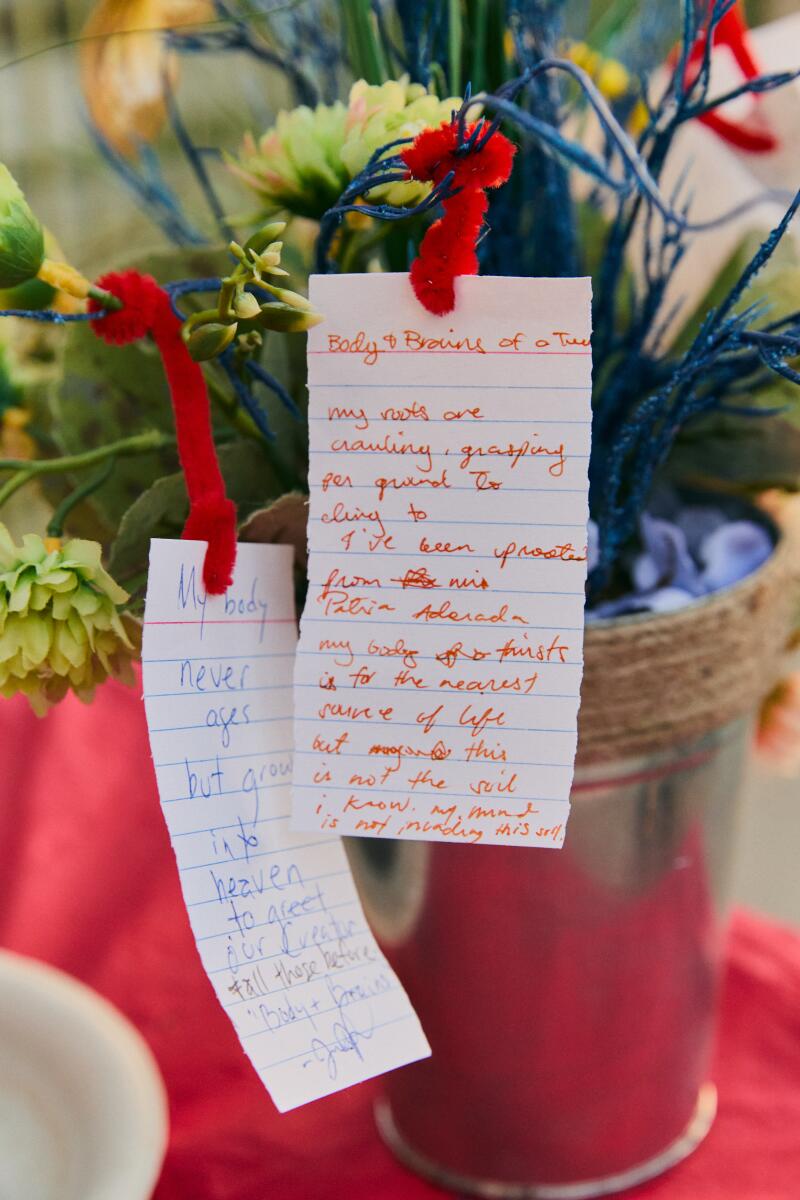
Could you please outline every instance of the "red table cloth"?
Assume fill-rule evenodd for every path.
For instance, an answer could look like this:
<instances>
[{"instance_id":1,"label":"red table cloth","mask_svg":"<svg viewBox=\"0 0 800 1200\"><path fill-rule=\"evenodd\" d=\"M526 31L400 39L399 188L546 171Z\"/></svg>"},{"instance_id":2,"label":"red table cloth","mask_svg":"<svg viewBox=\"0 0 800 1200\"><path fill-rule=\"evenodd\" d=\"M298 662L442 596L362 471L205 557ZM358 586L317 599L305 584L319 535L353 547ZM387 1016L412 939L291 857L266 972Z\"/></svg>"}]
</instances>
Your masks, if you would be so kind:
<instances>
[{"instance_id":1,"label":"red table cloth","mask_svg":"<svg viewBox=\"0 0 800 1200\"><path fill-rule=\"evenodd\" d=\"M169 1093L173 1133L156 1200L432 1200L446 1195L401 1168L377 1139L370 1116L374 1084L366 1084L280 1117L248 1063L202 971L182 904L176 868L158 805L141 702L133 691L110 683L89 708L70 698L39 721L22 701L0 703L0 944L52 963L87 982L114 1002L142 1032L157 1056ZM764 919L739 911L732 924L714 1078L720 1093L719 1116L706 1142L689 1159L658 1180L625 1193L636 1200L796 1200L800 1193L800 937Z\"/></svg>"}]
</instances>

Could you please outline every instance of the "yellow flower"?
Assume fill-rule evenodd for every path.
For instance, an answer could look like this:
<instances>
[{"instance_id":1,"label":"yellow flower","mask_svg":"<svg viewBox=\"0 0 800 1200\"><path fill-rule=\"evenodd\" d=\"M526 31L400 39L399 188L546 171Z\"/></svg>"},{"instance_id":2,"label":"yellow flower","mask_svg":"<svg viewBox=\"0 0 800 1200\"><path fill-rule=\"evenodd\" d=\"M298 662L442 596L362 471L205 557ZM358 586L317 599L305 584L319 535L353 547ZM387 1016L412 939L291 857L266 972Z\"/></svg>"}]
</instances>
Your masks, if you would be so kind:
<instances>
[{"instance_id":1,"label":"yellow flower","mask_svg":"<svg viewBox=\"0 0 800 1200\"><path fill-rule=\"evenodd\" d=\"M587 73L607 100L613 103L628 96L634 100L626 123L629 131L636 137L650 121L647 106L641 97L634 99L639 89L637 82L622 63L612 58L603 58L601 54L584 42L572 42L564 48L564 55Z\"/></svg>"},{"instance_id":2,"label":"yellow flower","mask_svg":"<svg viewBox=\"0 0 800 1200\"><path fill-rule=\"evenodd\" d=\"M36 449L36 444L26 429L31 419L31 414L21 407L12 405L2 410L0 417L0 453L2 457L23 460L30 460L35 457Z\"/></svg>"},{"instance_id":3,"label":"yellow flower","mask_svg":"<svg viewBox=\"0 0 800 1200\"><path fill-rule=\"evenodd\" d=\"M795 672L782 681L765 701L760 712L756 736L756 748L759 755L774 773L792 777L800 773L800 673Z\"/></svg>"},{"instance_id":4,"label":"yellow flower","mask_svg":"<svg viewBox=\"0 0 800 1200\"><path fill-rule=\"evenodd\" d=\"M622 63L612 58L604 58L595 50L584 42L573 42L566 48L566 56L576 65L582 68L593 80L605 98L613 102L627 95L633 86L631 75Z\"/></svg>"},{"instance_id":5,"label":"yellow flower","mask_svg":"<svg viewBox=\"0 0 800 1200\"><path fill-rule=\"evenodd\" d=\"M123 154L135 155L139 143L153 141L166 119L165 85L174 86L177 76L177 57L166 48L164 30L204 22L214 16L211 0L102 0L93 10L83 30L80 59L81 84L92 121L108 141Z\"/></svg>"},{"instance_id":6,"label":"yellow flower","mask_svg":"<svg viewBox=\"0 0 800 1200\"><path fill-rule=\"evenodd\" d=\"M361 80L352 85L347 106L340 102L311 109L306 106L279 113L275 125L256 142L251 134L245 139L238 159L230 163L231 169L260 195L268 211L285 209L299 216L318 219L334 204L345 187L364 168L374 152L387 143L415 136L424 129L442 124L461 103L459 99L440 100L419 84L411 84L407 78L372 86ZM430 185L413 181L390 184L372 190L369 198L399 205L413 205L426 196Z\"/></svg>"},{"instance_id":7,"label":"yellow flower","mask_svg":"<svg viewBox=\"0 0 800 1200\"><path fill-rule=\"evenodd\" d=\"M138 652L138 627L133 620L117 610L129 597L102 568L100 544L76 538L65 543L33 534L24 535L22 546L16 546L4 525L0 524L0 695L25 694L38 716L72 690L84 701L91 700L97 685L112 675L133 684L132 660Z\"/></svg>"}]
</instances>

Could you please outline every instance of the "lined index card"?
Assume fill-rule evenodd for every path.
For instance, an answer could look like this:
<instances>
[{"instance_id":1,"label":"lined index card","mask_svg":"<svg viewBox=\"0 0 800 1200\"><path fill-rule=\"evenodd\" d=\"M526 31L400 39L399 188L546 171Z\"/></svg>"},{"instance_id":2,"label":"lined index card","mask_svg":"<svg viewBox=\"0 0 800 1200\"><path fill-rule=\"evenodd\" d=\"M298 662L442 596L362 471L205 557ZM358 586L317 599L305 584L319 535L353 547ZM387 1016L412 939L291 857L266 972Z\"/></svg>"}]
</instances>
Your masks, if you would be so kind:
<instances>
[{"instance_id":1,"label":"lined index card","mask_svg":"<svg viewBox=\"0 0 800 1200\"><path fill-rule=\"evenodd\" d=\"M281 1112L431 1053L406 995L369 931L339 838L326 833L299 835L289 832L292 755L292 671L296 645L291 546L239 545L233 584L224 596L207 597L201 585L205 542L152 541L142 652L146 713L161 802L179 867L182 890L202 963L244 1049Z\"/></svg>"},{"instance_id":2,"label":"lined index card","mask_svg":"<svg viewBox=\"0 0 800 1200\"><path fill-rule=\"evenodd\" d=\"M309 337L310 463L309 587L295 675L296 749L292 817L296 828L381 837L560 847L564 839L576 744L582 657L591 411L590 280L461 277L455 311L446 318L431 316L417 303L406 275L377 274L312 277L311 297L326 319Z\"/></svg>"}]
</instances>

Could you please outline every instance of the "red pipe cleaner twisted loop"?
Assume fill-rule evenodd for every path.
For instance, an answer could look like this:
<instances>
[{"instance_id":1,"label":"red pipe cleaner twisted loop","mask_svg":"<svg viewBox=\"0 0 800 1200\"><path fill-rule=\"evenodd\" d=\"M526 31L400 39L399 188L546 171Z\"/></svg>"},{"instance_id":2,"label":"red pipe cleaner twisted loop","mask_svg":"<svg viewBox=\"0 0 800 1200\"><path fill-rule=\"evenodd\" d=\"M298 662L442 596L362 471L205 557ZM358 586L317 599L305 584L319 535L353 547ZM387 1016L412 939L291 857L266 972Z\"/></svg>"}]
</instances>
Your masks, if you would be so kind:
<instances>
[{"instance_id":1,"label":"red pipe cleaner twisted loop","mask_svg":"<svg viewBox=\"0 0 800 1200\"><path fill-rule=\"evenodd\" d=\"M443 216L431 225L423 238L418 257L411 266L410 277L415 294L426 309L438 316L453 311L455 304L455 277L478 274L477 241L488 206L485 190L499 186L509 178L516 147L500 132L469 138L476 130L474 123L462 130L456 117L435 129L424 129L401 155L412 179L440 184L451 171L454 176L450 187L458 192L442 202Z\"/></svg>"},{"instance_id":2,"label":"red pipe cleaner twisted loop","mask_svg":"<svg viewBox=\"0 0 800 1200\"><path fill-rule=\"evenodd\" d=\"M761 73L749 43L749 31L739 2L727 11L717 24L713 32L713 48L728 47L745 81L753 80ZM778 140L770 129L724 116L722 111L713 110L700 115L697 119L730 144L742 150L753 153L766 153L777 149ZM692 83L697 78L710 36L709 30L705 27L700 33L687 60L684 83ZM677 62L678 54L675 50L669 58L673 67ZM752 98L756 104L760 101L761 96L756 92Z\"/></svg>"},{"instance_id":3,"label":"red pipe cleaner twisted loop","mask_svg":"<svg viewBox=\"0 0 800 1200\"><path fill-rule=\"evenodd\" d=\"M231 583L236 551L236 507L226 495L212 434L209 398L202 369L191 357L181 337L181 322L174 312L168 295L153 278L131 271L107 274L98 281L99 287L119 298L123 308L95 318L91 323L94 332L108 344L125 345L149 335L153 337L162 359L172 401L180 462L183 469L191 510L182 534L183 538L208 542L203 571L203 581L208 594L222 594ZM90 299L90 311L98 311L102 305Z\"/></svg>"}]
</instances>

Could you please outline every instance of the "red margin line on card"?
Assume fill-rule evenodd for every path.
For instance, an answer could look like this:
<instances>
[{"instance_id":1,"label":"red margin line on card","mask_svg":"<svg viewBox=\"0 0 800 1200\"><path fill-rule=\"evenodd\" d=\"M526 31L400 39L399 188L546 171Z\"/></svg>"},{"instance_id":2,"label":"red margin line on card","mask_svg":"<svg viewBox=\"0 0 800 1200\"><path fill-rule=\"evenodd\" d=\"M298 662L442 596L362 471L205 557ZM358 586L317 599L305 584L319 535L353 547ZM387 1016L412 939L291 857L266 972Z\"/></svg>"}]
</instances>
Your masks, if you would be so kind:
<instances>
[{"instance_id":1,"label":"red margin line on card","mask_svg":"<svg viewBox=\"0 0 800 1200\"><path fill-rule=\"evenodd\" d=\"M501 350L424 350L384 349L379 347L376 352L380 355L393 354L410 354L419 356L428 354L461 355L465 354L475 357L481 357L487 355L510 355L516 357L527 355L574 356L590 356L592 351L573 351L565 350L547 351L543 350L525 351ZM357 354L362 355L368 352L360 349L355 351L312 350L306 351L310 355L340 355Z\"/></svg>"},{"instance_id":2,"label":"red margin line on card","mask_svg":"<svg viewBox=\"0 0 800 1200\"><path fill-rule=\"evenodd\" d=\"M269 624L296 623L295 618L270 619L254 618L249 619L241 618L214 619L183 621L143 621L144 626L171 626L206 625L254 624L262 625Z\"/></svg>"}]
</instances>

